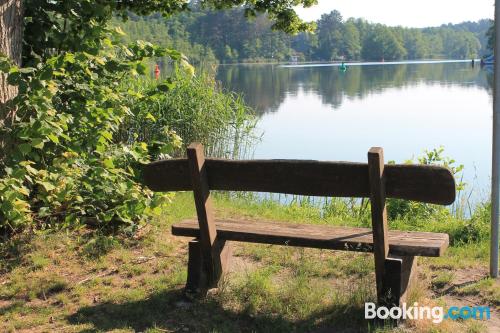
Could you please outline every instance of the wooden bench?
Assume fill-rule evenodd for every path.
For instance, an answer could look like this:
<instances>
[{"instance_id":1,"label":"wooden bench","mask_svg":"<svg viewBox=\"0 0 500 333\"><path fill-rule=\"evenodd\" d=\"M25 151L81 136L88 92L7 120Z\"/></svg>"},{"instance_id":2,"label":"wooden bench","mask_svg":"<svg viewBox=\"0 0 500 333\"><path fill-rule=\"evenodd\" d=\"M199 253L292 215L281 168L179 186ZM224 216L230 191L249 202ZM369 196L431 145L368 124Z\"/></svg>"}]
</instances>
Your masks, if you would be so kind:
<instances>
[{"instance_id":1,"label":"wooden bench","mask_svg":"<svg viewBox=\"0 0 500 333\"><path fill-rule=\"evenodd\" d=\"M368 153L368 163L326 162L303 160L238 160L204 159L202 144L193 143L187 148L187 159L172 159L153 162L144 167L144 182L152 191L180 191L193 190L198 220L186 220L172 226L172 234L180 236L195 237L189 242L187 291L205 293L210 287L215 287L228 266L230 255L230 248L226 241L235 241L374 253L378 303L388 305L400 305L404 300L416 266L416 256L438 257L442 255L448 246L448 235L440 233L397 231L388 231L386 211L386 198L396 198L443 205L452 204L455 199L455 182L452 174L447 168L436 166L383 164L383 148L371 148ZM230 219L219 220L215 219L209 190L270 192L312 196L347 197L369 198L371 203L372 228L361 228L269 222L260 222Z\"/></svg>"}]
</instances>

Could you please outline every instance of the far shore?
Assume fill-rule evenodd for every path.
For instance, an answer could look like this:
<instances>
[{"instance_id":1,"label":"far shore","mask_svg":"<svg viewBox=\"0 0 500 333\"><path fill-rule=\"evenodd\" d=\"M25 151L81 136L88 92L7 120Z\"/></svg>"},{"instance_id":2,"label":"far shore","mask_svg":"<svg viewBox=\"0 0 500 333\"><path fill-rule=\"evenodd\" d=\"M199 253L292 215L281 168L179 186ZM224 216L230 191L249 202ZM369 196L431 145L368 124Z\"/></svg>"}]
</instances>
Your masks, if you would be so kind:
<instances>
[{"instance_id":1,"label":"far shore","mask_svg":"<svg viewBox=\"0 0 500 333\"><path fill-rule=\"evenodd\" d=\"M294 67L299 66L303 67L310 66L338 66L343 63L347 65L355 66L370 65L381 65L404 64L411 64L444 63L462 63L474 61L478 62L482 59L478 58L476 59L431 59L409 60L387 61L332 61L328 62L322 61L294 62L273 62L269 61L259 62L249 62L227 63L218 63L219 66L247 65L274 65L290 67Z\"/></svg>"}]
</instances>

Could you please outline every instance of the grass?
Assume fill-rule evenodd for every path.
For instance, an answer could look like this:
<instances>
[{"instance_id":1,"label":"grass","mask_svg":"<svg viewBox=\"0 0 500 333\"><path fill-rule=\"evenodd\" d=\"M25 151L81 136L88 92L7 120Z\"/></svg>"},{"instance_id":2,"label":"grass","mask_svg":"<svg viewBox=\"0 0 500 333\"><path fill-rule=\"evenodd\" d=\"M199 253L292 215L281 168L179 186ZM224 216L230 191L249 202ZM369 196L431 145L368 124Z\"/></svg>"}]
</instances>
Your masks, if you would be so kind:
<instances>
[{"instance_id":1,"label":"grass","mask_svg":"<svg viewBox=\"0 0 500 333\"><path fill-rule=\"evenodd\" d=\"M500 291L497 284L493 279L486 278L476 282L466 285L457 289L456 292L458 295L469 296L477 296L488 301L488 303L494 304L496 306L500 306Z\"/></svg>"},{"instance_id":2,"label":"grass","mask_svg":"<svg viewBox=\"0 0 500 333\"><path fill-rule=\"evenodd\" d=\"M364 302L375 300L373 258L370 254L249 244L234 244L231 273L206 298L189 301L181 294L186 277L187 239L170 236L170 224L195 215L191 194L178 194L162 217L141 229L133 238L101 234L85 229L72 232L41 232L35 235L23 235L2 247L0 254L3 258L0 279L0 331L69 332L329 332L487 332L486 322L470 321L454 322L447 320L438 325L425 321L409 321L399 328L375 328L364 320ZM450 305L465 297L483 305L489 304L494 310L500 306L500 287L496 281L485 278L488 252L486 240L466 243L456 242L443 258L419 258L419 276L417 285L410 293L410 301L428 305ZM256 203L243 197L216 196L215 204L218 216L243 216L255 219L271 219L313 223L366 225L359 213L342 212L340 204L327 215L308 203L281 205L271 202ZM442 226L426 225L427 229L459 230L462 222L451 219ZM404 229L415 228L411 222L398 221L394 224Z\"/></svg>"},{"instance_id":3,"label":"grass","mask_svg":"<svg viewBox=\"0 0 500 333\"><path fill-rule=\"evenodd\" d=\"M436 276L432 281L432 283L433 287L438 288L442 288L449 284L453 281L454 275L454 273L449 271L445 271L443 272L439 272Z\"/></svg>"}]
</instances>

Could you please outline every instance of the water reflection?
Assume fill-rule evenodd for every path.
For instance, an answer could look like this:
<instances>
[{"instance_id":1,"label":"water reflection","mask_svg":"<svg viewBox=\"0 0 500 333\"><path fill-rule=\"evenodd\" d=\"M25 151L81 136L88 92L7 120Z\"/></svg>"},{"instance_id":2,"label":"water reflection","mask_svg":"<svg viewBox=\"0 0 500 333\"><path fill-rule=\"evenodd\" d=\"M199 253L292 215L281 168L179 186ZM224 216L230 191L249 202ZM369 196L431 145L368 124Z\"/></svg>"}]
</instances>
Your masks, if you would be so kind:
<instances>
[{"instance_id":1,"label":"water reflection","mask_svg":"<svg viewBox=\"0 0 500 333\"><path fill-rule=\"evenodd\" d=\"M489 91L492 84L492 76L483 71L477 66L473 69L469 62L463 63L405 64L358 66L350 66L347 72L340 72L337 67L285 67L277 65L232 65L219 67L217 77L226 87L243 94L246 101L251 106L260 114L271 112L276 112L287 96L296 96L300 89L312 93L317 94L325 105L330 105L335 109L340 107L345 98L363 98L370 94L383 92L386 88L404 88L422 84L447 86L454 85L465 87L471 86L478 87Z\"/></svg>"}]
</instances>

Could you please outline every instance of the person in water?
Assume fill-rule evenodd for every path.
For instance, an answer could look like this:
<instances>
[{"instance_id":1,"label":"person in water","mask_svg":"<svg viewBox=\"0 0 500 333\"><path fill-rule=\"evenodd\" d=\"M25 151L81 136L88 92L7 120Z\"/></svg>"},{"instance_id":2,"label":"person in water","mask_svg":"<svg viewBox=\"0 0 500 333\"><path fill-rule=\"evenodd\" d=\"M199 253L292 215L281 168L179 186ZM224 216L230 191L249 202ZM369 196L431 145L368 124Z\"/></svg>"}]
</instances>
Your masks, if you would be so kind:
<instances>
[{"instance_id":1,"label":"person in water","mask_svg":"<svg viewBox=\"0 0 500 333\"><path fill-rule=\"evenodd\" d=\"M339 68L341 71L346 71L347 69L347 67L344 62L342 62Z\"/></svg>"}]
</instances>

